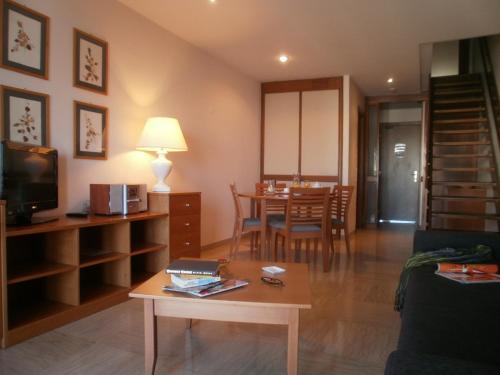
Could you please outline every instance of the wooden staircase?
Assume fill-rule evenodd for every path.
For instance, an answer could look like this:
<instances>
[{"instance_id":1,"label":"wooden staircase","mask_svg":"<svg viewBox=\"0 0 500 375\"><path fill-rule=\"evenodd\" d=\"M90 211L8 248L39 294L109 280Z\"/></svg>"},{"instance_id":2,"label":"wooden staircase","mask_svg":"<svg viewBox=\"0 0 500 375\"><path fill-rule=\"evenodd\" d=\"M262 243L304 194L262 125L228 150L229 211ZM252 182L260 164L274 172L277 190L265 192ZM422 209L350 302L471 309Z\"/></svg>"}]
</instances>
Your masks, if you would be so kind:
<instances>
[{"instance_id":1,"label":"wooden staircase","mask_svg":"<svg viewBox=\"0 0 500 375\"><path fill-rule=\"evenodd\" d=\"M480 230L500 230L500 196L490 134L484 94L479 73L462 75L431 78L430 128L427 188L429 192L427 219L430 229Z\"/></svg>"}]
</instances>

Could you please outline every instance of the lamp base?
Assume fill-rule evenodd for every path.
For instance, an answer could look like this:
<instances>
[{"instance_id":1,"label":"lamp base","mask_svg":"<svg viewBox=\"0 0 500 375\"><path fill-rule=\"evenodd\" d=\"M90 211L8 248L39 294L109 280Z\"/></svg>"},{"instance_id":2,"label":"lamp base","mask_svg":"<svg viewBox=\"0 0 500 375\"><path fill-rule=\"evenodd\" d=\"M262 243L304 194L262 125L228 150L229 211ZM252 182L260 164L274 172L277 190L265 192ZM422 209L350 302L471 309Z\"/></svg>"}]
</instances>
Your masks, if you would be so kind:
<instances>
[{"instance_id":1,"label":"lamp base","mask_svg":"<svg viewBox=\"0 0 500 375\"><path fill-rule=\"evenodd\" d=\"M152 191L155 192L162 192L167 193L171 192L171 187L163 182L159 183L158 183L153 186Z\"/></svg>"},{"instance_id":2,"label":"lamp base","mask_svg":"<svg viewBox=\"0 0 500 375\"><path fill-rule=\"evenodd\" d=\"M157 178L157 182L154 186L152 190L154 192L170 192L172 188L163 181L169 174L171 170L172 166L172 162L166 158L166 152L162 150L157 152L158 158L152 161L152 168L154 173Z\"/></svg>"}]
</instances>

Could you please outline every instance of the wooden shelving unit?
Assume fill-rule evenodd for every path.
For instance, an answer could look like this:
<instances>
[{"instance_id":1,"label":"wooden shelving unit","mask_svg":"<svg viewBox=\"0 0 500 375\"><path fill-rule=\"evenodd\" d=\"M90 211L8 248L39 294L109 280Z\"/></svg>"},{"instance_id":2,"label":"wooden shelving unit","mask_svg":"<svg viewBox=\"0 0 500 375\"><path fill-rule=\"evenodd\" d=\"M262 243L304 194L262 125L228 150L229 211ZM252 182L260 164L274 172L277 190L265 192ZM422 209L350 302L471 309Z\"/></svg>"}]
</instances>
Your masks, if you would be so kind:
<instances>
[{"instance_id":1,"label":"wooden shelving unit","mask_svg":"<svg viewBox=\"0 0 500 375\"><path fill-rule=\"evenodd\" d=\"M98 216L86 218L61 218L55 222L23 227L5 227L5 205L0 202L0 283L0 333L2 347L6 347L126 300L131 287L145 280L165 267L168 262L169 227L168 212L153 204L149 206L151 211L127 216Z\"/></svg>"},{"instance_id":2,"label":"wooden shelving unit","mask_svg":"<svg viewBox=\"0 0 500 375\"><path fill-rule=\"evenodd\" d=\"M19 227L5 227L5 203L0 201L0 334L2 348L9 346L127 300L130 289L140 284L164 268L172 260L182 256L197 257L200 253L200 217L201 193L148 193L148 206L150 211L126 216L92 216L88 218L71 218L63 217L56 221L38 225Z\"/></svg>"}]
</instances>

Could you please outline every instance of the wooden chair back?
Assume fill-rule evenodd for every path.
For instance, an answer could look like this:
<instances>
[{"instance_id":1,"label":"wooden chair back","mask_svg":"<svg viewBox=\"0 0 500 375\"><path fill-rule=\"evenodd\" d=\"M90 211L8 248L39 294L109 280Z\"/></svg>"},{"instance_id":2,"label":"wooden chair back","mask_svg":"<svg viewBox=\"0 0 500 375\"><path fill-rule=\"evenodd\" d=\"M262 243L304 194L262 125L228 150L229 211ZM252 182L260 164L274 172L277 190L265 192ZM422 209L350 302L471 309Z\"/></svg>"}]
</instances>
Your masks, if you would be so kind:
<instances>
[{"instance_id":1,"label":"wooden chair back","mask_svg":"<svg viewBox=\"0 0 500 375\"><path fill-rule=\"evenodd\" d=\"M343 223L345 223L347 219L348 214L352 196L355 187L346 185L336 185L333 190L333 194L331 202L331 209L332 217L338 220Z\"/></svg>"},{"instance_id":2,"label":"wooden chair back","mask_svg":"<svg viewBox=\"0 0 500 375\"><path fill-rule=\"evenodd\" d=\"M327 186L326 188L290 188L290 193L288 201L286 219L287 228L289 229L294 225L319 225L323 228L325 228L329 219L329 208L330 190Z\"/></svg>"},{"instance_id":3,"label":"wooden chair back","mask_svg":"<svg viewBox=\"0 0 500 375\"><path fill-rule=\"evenodd\" d=\"M278 203L268 202L266 205L266 212L269 214L284 214L285 210L285 205ZM266 192L269 184L265 183L255 183L255 191L256 195L264 195ZM286 187L286 183L276 183L275 188L275 192L282 193ZM257 209L257 215L260 216L260 204L258 204Z\"/></svg>"},{"instance_id":4,"label":"wooden chair back","mask_svg":"<svg viewBox=\"0 0 500 375\"><path fill-rule=\"evenodd\" d=\"M243 220L243 210L240 198L239 198L237 189L235 183L236 182L234 182L230 184L230 188L233 200L235 207L235 220L239 222Z\"/></svg>"}]
</instances>

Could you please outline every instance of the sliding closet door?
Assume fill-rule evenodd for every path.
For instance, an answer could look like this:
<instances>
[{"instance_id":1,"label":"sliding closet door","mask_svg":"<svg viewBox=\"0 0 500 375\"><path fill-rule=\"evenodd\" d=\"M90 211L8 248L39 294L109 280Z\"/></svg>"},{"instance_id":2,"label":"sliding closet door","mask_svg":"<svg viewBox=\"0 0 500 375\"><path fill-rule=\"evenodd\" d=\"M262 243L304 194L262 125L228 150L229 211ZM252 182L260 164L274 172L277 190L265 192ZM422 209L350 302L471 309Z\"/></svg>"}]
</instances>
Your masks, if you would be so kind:
<instances>
[{"instance_id":1,"label":"sliding closet door","mask_svg":"<svg viewBox=\"0 0 500 375\"><path fill-rule=\"evenodd\" d=\"M304 91L302 94L302 120L301 129L302 133L301 146L301 171L303 176L337 176L339 171L339 90L322 90L318 91Z\"/></svg>"},{"instance_id":2,"label":"sliding closet door","mask_svg":"<svg viewBox=\"0 0 500 375\"><path fill-rule=\"evenodd\" d=\"M287 92L285 93L270 93L265 95L265 109L264 152L263 159L264 175L291 175L298 172L299 148L299 92Z\"/></svg>"}]
</instances>

